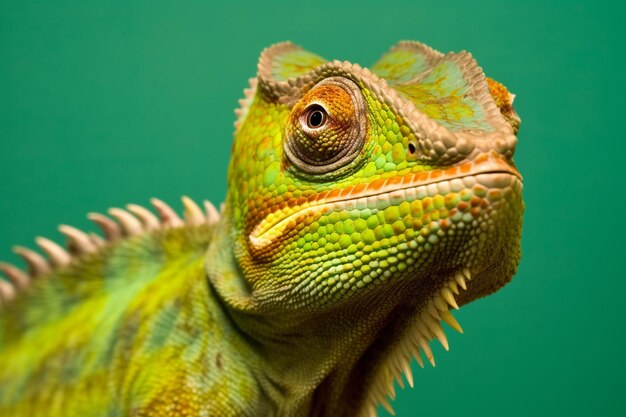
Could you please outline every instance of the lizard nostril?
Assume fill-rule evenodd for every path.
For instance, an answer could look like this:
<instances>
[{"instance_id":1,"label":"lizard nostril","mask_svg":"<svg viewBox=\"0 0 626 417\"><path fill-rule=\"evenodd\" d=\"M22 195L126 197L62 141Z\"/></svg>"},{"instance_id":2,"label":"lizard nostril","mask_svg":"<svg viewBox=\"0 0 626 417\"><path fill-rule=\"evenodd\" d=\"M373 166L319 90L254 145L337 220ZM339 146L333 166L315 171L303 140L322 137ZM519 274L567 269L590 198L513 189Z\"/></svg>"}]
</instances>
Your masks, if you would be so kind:
<instances>
[{"instance_id":1,"label":"lizard nostril","mask_svg":"<svg viewBox=\"0 0 626 417\"><path fill-rule=\"evenodd\" d=\"M416 153L416 147L414 143L409 143L408 146L409 153L412 155Z\"/></svg>"}]
</instances>

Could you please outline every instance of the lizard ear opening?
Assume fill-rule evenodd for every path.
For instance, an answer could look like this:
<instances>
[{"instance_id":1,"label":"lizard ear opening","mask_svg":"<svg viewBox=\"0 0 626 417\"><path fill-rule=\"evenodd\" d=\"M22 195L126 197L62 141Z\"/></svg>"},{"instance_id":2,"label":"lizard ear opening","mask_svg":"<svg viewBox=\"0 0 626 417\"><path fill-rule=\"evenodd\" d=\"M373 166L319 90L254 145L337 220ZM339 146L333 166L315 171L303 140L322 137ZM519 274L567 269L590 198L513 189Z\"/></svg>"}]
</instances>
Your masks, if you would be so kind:
<instances>
[{"instance_id":1,"label":"lizard ear opening","mask_svg":"<svg viewBox=\"0 0 626 417\"><path fill-rule=\"evenodd\" d=\"M380 77L386 79L390 84L405 83L417 78L422 74L431 69L437 61L443 57L442 53L433 49L426 45L416 41L402 41L391 47L371 68L371 71Z\"/></svg>"}]
</instances>

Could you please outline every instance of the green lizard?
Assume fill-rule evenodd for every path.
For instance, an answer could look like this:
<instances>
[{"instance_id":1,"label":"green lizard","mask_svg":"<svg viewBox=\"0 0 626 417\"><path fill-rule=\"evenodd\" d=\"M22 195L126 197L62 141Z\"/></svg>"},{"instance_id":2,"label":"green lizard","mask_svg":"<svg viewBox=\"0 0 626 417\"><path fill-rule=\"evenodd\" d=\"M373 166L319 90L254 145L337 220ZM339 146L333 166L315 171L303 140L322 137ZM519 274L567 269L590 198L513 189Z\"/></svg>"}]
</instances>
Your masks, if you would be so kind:
<instances>
[{"instance_id":1,"label":"green lizard","mask_svg":"<svg viewBox=\"0 0 626 417\"><path fill-rule=\"evenodd\" d=\"M25 248L16 248L28 266L28 273L6 263L0 266L9 280L0 280L0 416L374 416L379 403L390 410L388 398L394 396L394 382L413 384L409 360L435 362L428 342L436 338L448 349L441 321L461 332L449 310L498 290L512 278L519 260L523 206L521 178L512 161L519 120L512 107L513 96L500 84L486 77L468 52L443 54L417 42L400 42L369 69L347 62L327 61L288 42L272 46L261 53L257 77L252 79L238 110L226 201L220 213L208 202L204 211L186 197L183 219L159 199L152 201L160 217L137 205L90 216L104 231L104 239L68 226L59 227L68 240L67 249L41 237L36 240L46 256Z\"/></svg>"}]
</instances>

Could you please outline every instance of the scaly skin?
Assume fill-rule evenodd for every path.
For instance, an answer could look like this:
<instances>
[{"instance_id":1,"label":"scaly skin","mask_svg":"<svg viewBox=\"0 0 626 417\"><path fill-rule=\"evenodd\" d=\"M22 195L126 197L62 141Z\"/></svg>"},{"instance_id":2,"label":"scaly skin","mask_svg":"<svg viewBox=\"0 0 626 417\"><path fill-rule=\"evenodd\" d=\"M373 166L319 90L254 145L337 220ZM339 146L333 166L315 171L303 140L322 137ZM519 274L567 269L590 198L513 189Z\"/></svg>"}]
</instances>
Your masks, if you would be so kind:
<instances>
[{"instance_id":1,"label":"scaly skin","mask_svg":"<svg viewBox=\"0 0 626 417\"><path fill-rule=\"evenodd\" d=\"M512 96L500 83L487 79L468 53L444 55L418 43L404 42L397 45L369 70L344 62L330 62L290 44L278 44L261 54L258 77L253 80L239 110L225 206L219 220L211 205L205 214L186 199L186 221L182 221L166 206L156 202L162 221L131 206L132 213L111 211L117 222L96 219L107 235L106 243L64 227L74 256L40 241L54 267L31 252L23 252L31 271L30 277L7 265L2 266L14 285L0 284L6 304L0 314L0 414L19 416L205 416L210 415L339 416L374 415L378 403L389 407L386 397L403 372L412 386L408 363L412 355L422 364L422 355L434 363L428 342L435 338L448 347L440 320L460 330L448 310L498 290L512 278L519 260L522 212L521 179L512 161L519 120L512 107ZM15 295L14 286L29 286Z\"/></svg>"}]
</instances>

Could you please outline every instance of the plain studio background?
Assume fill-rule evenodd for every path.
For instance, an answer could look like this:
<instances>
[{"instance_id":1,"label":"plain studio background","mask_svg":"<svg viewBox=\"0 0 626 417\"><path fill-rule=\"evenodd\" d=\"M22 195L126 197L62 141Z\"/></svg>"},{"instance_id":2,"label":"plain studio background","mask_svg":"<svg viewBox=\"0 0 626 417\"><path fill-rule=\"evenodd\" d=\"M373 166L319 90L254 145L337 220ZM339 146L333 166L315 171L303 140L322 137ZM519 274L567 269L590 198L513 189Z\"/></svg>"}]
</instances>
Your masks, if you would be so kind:
<instances>
[{"instance_id":1,"label":"plain studio background","mask_svg":"<svg viewBox=\"0 0 626 417\"><path fill-rule=\"evenodd\" d=\"M438 367L414 370L416 389L399 390L394 406L399 416L463 415L468 416L624 416L626 317L620 300L626 288L623 269L624 223L623 122L625 9L620 2L587 1L461 2L301 2L252 4L172 1L101 2L47 2L4 0L0 6L0 259L19 261L10 251L12 244L31 245L36 234L61 239L55 225L65 223L92 230L85 213L132 202L144 204L155 195L178 207L181 194L218 203L224 199L226 172L232 138L233 111L264 47L289 39L329 59L345 59L368 66L399 39L416 39L443 51L468 49L487 73L517 94L516 107L523 120L516 160L525 178L526 211L521 266L513 282L498 294L464 307L456 316L466 332L462 336L449 329L450 353L433 344Z\"/></svg>"}]
</instances>

